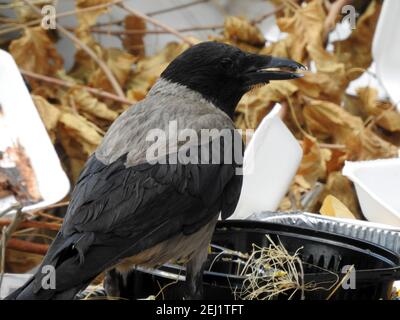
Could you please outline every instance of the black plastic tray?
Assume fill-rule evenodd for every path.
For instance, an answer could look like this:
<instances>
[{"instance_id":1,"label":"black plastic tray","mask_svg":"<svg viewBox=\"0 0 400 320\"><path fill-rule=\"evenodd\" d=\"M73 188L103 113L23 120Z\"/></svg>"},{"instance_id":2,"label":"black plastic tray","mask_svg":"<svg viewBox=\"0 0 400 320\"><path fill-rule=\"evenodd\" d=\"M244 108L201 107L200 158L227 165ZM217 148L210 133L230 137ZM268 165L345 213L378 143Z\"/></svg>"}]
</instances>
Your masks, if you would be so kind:
<instances>
[{"instance_id":1,"label":"black plastic tray","mask_svg":"<svg viewBox=\"0 0 400 320\"><path fill-rule=\"evenodd\" d=\"M309 265L315 265L319 267L336 273L343 278L342 267L348 265L354 265L355 270L356 288L344 290L341 286L330 299L336 300L377 299L388 299L391 292L393 281L400 279L400 259L397 254L373 243L340 235L303 228L256 221L240 220L218 222L212 243L236 251L251 253L253 243L259 246L269 246L269 241L264 235L268 234L275 243L278 239L291 254L301 247L300 256L303 262L305 284L313 280L318 283L327 282L322 287L328 289L337 278L333 274ZM158 298L169 299L182 299L184 268L172 265L166 265L154 272L139 270L134 270L128 276L126 284L122 289L123 297L135 299L157 294L161 288L165 287ZM244 277L238 276L237 263L223 262L219 260L213 264L212 271L205 271L204 276L205 289L204 299L235 299L233 291L238 290L242 287ZM306 293L306 299L325 299L330 293L323 289ZM215 256L210 255L208 265ZM279 296L278 299L287 299L287 296Z\"/></svg>"}]
</instances>

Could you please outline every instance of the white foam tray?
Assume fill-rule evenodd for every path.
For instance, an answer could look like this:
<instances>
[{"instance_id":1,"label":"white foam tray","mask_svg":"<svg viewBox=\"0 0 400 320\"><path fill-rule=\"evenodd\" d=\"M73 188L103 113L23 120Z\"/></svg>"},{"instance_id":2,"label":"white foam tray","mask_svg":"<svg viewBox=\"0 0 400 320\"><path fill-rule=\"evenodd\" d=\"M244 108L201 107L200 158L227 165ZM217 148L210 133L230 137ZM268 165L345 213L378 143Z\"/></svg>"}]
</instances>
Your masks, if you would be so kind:
<instances>
[{"instance_id":1,"label":"white foam tray","mask_svg":"<svg viewBox=\"0 0 400 320\"><path fill-rule=\"evenodd\" d=\"M0 289L0 299L3 299L20 287L25 284L25 282L33 275L29 273L23 274L6 274L8 273L4 274L3 281L2 285Z\"/></svg>"},{"instance_id":2,"label":"white foam tray","mask_svg":"<svg viewBox=\"0 0 400 320\"><path fill-rule=\"evenodd\" d=\"M363 214L369 221L386 224L399 227L400 225L400 158L385 159L369 161L353 162L346 161L342 173L354 182L357 194Z\"/></svg>"},{"instance_id":3,"label":"white foam tray","mask_svg":"<svg viewBox=\"0 0 400 320\"><path fill-rule=\"evenodd\" d=\"M385 0L382 9L374 37L372 51L376 66L377 75L390 97L393 103L397 106L397 109L400 113L400 92L399 88L400 84L400 62L399 58L400 54L400 31L399 33L400 23L399 17L400 11L400 1L396 0Z\"/></svg>"},{"instance_id":4,"label":"white foam tray","mask_svg":"<svg viewBox=\"0 0 400 320\"><path fill-rule=\"evenodd\" d=\"M34 204L23 207L24 212L36 210L57 202L66 196L70 188L70 183L65 173L62 168L61 163L33 102L15 62L11 55L5 51L0 50L0 103L3 113L2 117L7 126L7 130L1 130L7 132L0 132L0 150L4 151L4 147L14 142L19 142L23 147L30 161L35 174L38 187L41 196L43 200ZM0 211L7 208L10 204L15 202L14 196L0 199Z\"/></svg>"},{"instance_id":5,"label":"white foam tray","mask_svg":"<svg viewBox=\"0 0 400 320\"><path fill-rule=\"evenodd\" d=\"M303 151L298 142L280 118L279 114L281 109L281 104L276 104L272 111L264 118L256 130L245 151L243 165L243 183L241 193L237 207L230 219L244 219L255 212L276 210L285 195L300 164L303 155Z\"/></svg>"}]
</instances>

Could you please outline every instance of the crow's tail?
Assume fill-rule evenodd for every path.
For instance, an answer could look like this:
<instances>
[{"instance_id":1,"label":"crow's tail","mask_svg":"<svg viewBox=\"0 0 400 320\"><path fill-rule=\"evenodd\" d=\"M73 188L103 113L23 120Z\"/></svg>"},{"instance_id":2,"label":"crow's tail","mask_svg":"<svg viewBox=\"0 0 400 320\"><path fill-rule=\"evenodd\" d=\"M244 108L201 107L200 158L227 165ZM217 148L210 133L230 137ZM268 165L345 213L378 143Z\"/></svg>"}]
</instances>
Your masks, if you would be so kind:
<instances>
[{"instance_id":1,"label":"crow's tail","mask_svg":"<svg viewBox=\"0 0 400 320\"><path fill-rule=\"evenodd\" d=\"M116 251L109 247L92 245L93 240L90 234L78 234L70 236L66 239L59 233L56 238L39 268L35 274L20 288L15 291L5 298L5 300L53 300L57 299L68 300L72 300L80 290L84 289L93 279L107 267L103 261L112 261ZM90 252L85 252L88 246L91 246ZM84 244L83 248L80 244Z\"/></svg>"}]
</instances>

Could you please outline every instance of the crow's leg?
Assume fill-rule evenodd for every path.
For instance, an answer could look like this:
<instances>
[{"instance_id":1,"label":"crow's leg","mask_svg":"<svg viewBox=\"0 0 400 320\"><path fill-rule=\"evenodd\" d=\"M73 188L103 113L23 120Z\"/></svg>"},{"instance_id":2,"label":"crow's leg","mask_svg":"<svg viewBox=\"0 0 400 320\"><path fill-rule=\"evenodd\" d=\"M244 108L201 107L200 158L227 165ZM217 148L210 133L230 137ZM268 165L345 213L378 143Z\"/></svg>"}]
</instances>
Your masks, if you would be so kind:
<instances>
[{"instance_id":1,"label":"crow's leg","mask_svg":"<svg viewBox=\"0 0 400 320\"><path fill-rule=\"evenodd\" d=\"M107 296L112 297L120 297L121 295L120 289L121 287L121 276L118 271L114 268L110 269L111 270L106 271L104 280L103 285L106 292Z\"/></svg>"},{"instance_id":2,"label":"crow's leg","mask_svg":"<svg viewBox=\"0 0 400 320\"><path fill-rule=\"evenodd\" d=\"M203 297L203 273L208 252L208 246L205 246L193 254L193 256L186 266L186 280L185 287L186 285L185 299L190 300L201 300Z\"/></svg>"},{"instance_id":3,"label":"crow's leg","mask_svg":"<svg viewBox=\"0 0 400 320\"><path fill-rule=\"evenodd\" d=\"M186 266L186 286L185 299L192 300L199 300L203 298L203 274L208 254L208 248L212 238L216 223L218 219L218 215L216 215L206 226L202 231L202 241L197 245L197 249L193 253L191 258L188 262Z\"/></svg>"}]
</instances>

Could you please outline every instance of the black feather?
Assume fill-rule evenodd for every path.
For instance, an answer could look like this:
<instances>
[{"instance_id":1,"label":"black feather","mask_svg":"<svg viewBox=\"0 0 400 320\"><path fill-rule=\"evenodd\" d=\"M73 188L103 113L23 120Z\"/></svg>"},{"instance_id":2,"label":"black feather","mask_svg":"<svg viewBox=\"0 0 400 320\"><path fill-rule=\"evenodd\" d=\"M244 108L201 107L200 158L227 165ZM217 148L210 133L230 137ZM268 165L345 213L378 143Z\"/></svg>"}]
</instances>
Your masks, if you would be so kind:
<instances>
[{"instance_id":1,"label":"black feather","mask_svg":"<svg viewBox=\"0 0 400 320\"><path fill-rule=\"evenodd\" d=\"M101 272L117 263L123 258L132 256L180 233L187 235L196 232L222 211L224 217L231 215L238 200L242 183L241 176L236 175L236 169L240 167L239 163L226 164L222 163L216 164L151 164L145 163L126 168L126 154L109 165L104 165L93 154L86 164L75 187L62 228L42 263L52 265L56 268L56 290L45 290L40 287L44 275L39 272L17 293L8 297L15 299L46 299L71 298ZM221 160L224 153L224 139L220 139Z\"/></svg>"}]
</instances>

